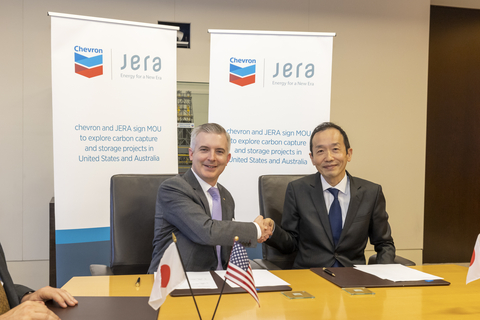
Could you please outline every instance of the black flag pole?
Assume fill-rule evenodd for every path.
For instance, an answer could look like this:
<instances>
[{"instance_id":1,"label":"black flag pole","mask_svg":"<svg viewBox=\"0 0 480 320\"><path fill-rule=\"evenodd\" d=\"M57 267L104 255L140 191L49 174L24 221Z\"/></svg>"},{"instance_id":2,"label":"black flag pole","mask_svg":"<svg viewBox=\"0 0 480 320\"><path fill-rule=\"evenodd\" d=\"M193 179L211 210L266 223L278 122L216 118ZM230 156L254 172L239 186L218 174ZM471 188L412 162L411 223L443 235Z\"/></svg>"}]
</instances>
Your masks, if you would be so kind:
<instances>
[{"instance_id":1,"label":"black flag pole","mask_svg":"<svg viewBox=\"0 0 480 320\"><path fill-rule=\"evenodd\" d=\"M226 277L225 277L220 294L214 313L212 317L212 320L214 320L215 315L219 305L224 289L227 279ZM234 243L239 240L239 237L237 236L235 236L234 241ZM229 262L230 260L230 256L228 260ZM233 251L233 246L232 249ZM231 257L231 252L230 255Z\"/></svg>"},{"instance_id":2,"label":"black flag pole","mask_svg":"<svg viewBox=\"0 0 480 320\"><path fill-rule=\"evenodd\" d=\"M177 241L176 237L172 231L172 238L175 243L175 248L176 246L177 250L182 266L183 270L184 270L185 276L187 280L188 285L196 307L197 312L199 316L200 320L202 320L201 314L200 314L196 300L191 286L188 278L187 273L185 269L181 255L177 245Z\"/></svg>"}]
</instances>

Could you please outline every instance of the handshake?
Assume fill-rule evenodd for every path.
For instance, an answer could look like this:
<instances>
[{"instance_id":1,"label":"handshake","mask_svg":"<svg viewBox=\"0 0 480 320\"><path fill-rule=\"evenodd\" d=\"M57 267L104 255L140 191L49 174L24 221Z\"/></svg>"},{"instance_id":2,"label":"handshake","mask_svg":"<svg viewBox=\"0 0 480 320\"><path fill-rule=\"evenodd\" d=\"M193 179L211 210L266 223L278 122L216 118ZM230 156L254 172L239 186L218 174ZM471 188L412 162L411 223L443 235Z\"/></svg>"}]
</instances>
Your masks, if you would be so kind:
<instances>
[{"instance_id":1,"label":"handshake","mask_svg":"<svg viewBox=\"0 0 480 320\"><path fill-rule=\"evenodd\" d=\"M257 239L258 243L262 243L268 239L273 233L274 226L274 222L271 218L267 218L265 219L260 215L253 221L258 224L260 228L262 233L260 238Z\"/></svg>"}]
</instances>

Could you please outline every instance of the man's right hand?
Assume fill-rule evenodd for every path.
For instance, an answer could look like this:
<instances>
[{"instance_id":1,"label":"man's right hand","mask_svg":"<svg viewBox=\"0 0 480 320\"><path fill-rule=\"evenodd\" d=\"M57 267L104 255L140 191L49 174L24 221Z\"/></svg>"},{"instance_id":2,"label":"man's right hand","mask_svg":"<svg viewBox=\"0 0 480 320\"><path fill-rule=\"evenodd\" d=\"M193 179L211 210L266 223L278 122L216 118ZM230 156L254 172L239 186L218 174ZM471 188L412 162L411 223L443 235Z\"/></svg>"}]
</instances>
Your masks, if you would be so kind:
<instances>
[{"instance_id":1,"label":"man's right hand","mask_svg":"<svg viewBox=\"0 0 480 320\"><path fill-rule=\"evenodd\" d=\"M261 230L261 236L258 240L257 238L258 243L262 243L265 241L272 235L273 231L273 222L270 218L265 219L260 215L253 221L258 224Z\"/></svg>"},{"instance_id":2,"label":"man's right hand","mask_svg":"<svg viewBox=\"0 0 480 320\"><path fill-rule=\"evenodd\" d=\"M0 320L58 320L61 319L45 306L44 302L38 301L28 301L23 303L12 309L0 316Z\"/></svg>"}]
</instances>

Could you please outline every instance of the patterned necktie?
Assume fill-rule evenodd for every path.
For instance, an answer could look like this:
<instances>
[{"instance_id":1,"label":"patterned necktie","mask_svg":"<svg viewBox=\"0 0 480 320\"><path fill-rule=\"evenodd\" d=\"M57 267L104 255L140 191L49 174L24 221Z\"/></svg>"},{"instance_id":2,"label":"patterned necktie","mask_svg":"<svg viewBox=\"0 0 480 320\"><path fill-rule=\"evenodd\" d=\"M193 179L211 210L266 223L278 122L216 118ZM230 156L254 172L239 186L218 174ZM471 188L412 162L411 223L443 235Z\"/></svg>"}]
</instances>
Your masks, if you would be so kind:
<instances>
[{"instance_id":1,"label":"patterned necktie","mask_svg":"<svg viewBox=\"0 0 480 320\"><path fill-rule=\"evenodd\" d=\"M339 190L334 188L328 188L327 190L335 197L330 207L329 214L329 219L332 233L335 247L337 246L342 230L342 214L340 205L338 197ZM336 259L335 261L334 267L341 266Z\"/></svg>"},{"instance_id":2,"label":"patterned necktie","mask_svg":"<svg viewBox=\"0 0 480 320\"><path fill-rule=\"evenodd\" d=\"M212 197L212 219L221 221L222 219L222 212L219 189L212 187L208 190L209 193ZM223 270L221 256L221 246L217 244L216 249L218 262L217 266L217 270Z\"/></svg>"},{"instance_id":3,"label":"patterned necktie","mask_svg":"<svg viewBox=\"0 0 480 320\"><path fill-rule=\"evenodd\" d=\"M0 315L4 314L5 313L10 310L9 302L2 284L0 282Z\"/></svg>"}]
</instances>

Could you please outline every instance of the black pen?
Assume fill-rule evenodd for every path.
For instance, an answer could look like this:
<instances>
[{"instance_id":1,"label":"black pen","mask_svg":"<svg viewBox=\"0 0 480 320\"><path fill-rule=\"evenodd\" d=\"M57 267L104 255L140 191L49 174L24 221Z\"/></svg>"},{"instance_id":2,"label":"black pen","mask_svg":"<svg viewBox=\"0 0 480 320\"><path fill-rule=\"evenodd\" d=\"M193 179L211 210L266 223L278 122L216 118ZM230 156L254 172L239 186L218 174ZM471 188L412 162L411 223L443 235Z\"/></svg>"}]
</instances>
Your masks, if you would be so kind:
<instances>
[{"instance_id":1,"label":"black pen","mask_svg":"<svg viewBox=\"0 0 480 320\"><path fill-rule=\"evenodd\" d=\"M335 274L328 269L324 267L323 270L323 271L331 276L335 277Z\"/></svg>"},{"instance_id":2,"label":"black pen","mask_svg":"<svg viewBox=\"0 0 480 320\"><path fill-rule=\"evenodd\" d=\"M140 283L141 279L139 276L135 284L136 287L140 287Z\"/></svg>"}]
</instances>

